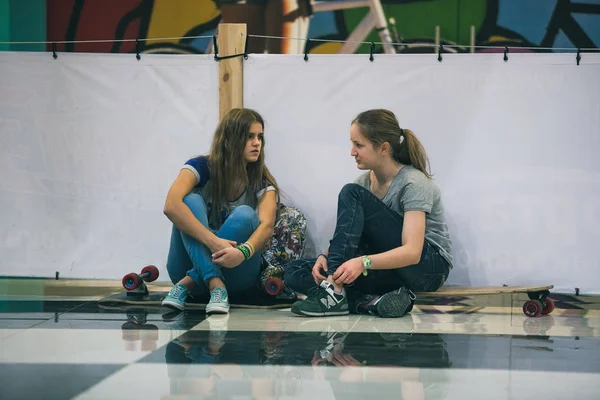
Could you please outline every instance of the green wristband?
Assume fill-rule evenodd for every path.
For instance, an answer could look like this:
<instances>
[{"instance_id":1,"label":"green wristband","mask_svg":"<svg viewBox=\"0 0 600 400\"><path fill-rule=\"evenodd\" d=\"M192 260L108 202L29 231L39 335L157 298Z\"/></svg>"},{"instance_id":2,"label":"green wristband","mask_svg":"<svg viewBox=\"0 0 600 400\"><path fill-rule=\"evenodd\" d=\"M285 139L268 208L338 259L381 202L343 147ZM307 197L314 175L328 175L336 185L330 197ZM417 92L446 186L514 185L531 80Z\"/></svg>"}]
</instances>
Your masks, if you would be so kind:
<instances>
[{"instance_id":1,"label":"green wristband","mask_svg":"<svg viewBox=\"0 0 600 400\"><path fill-rule=\"evenodd\" d=\"M250 251L246 246L242 245L238 245L237 248L243 253L244 257L247 261L248 258L250 258Z\"/></svg>"}]
</instances>

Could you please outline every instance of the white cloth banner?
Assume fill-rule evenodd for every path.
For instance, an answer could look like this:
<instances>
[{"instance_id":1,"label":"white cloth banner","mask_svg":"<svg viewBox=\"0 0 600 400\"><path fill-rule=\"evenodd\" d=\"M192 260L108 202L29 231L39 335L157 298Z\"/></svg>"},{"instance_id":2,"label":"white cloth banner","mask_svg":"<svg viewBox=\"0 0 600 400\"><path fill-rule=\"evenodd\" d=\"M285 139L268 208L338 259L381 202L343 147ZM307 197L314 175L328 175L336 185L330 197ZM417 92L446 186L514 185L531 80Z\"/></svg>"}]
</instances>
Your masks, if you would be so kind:
<instances>
[{"instance_id":1,"label":"white cloth banner","mask_svg":"<svg viewBox=\"0 0 600 400\"><path fill-rule=\"evenodd\" d=\"M445 55L440 63L435 55L376 55L373 63L366 55L311 55L307 63L302 56L252 55L244 64L244 106L257 109L266 119L266 151L268 165L286 193L288 203L296 205L307 214L313 255L326 248L335 226L337 195L342 186L360 174L350 154L349 125L360 111L372 108L388 108L395 112L402 127L412 129L423 143L430 159L435 180L442 190L448 223L452 234L455 266L447 283L465 285L555 285L556 290L569 293L580 287L582 293L600 293L600 258L597 247L600 242L600 54L583 53L580 66L576 65L575 54L509 54L509 60L504 63L502 54Z\"/></svg>"},{"instance_id":2,"label":"white cloth banner","mask_svg":"<svg viewBox=\"0 0 600 400\"><path fill-rule=\"evenodd\" d=\"M160 267L161 280L169 280L165 267L172 225L162 213L166 193L187 158L207 152L218 120L218 65L210 55L142 55L140 62L131 54L60 54L55 61L49 53L1 53L0 61L0 274L12 276L33 276L52 277L59 271L60 277L118 279L128 272L138 272L148 263Z\"/></svg>"}]
</instances>

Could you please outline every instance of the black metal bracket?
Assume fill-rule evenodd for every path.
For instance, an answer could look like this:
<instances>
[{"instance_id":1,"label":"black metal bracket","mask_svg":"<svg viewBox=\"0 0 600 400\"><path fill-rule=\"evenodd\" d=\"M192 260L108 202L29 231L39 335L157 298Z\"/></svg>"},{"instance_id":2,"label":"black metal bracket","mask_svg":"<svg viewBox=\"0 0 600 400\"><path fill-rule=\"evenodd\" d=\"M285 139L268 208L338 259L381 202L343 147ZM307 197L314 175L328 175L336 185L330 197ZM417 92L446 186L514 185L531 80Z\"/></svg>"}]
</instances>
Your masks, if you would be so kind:
<instances>
[{"instance_id":1,"label":"black metal bracket","mask_svg":"<svg viewBox=\"0 0 600 400\"><path fill-rule=\"evenodd\" d=\"M218 44L216 35L213 35L213 44L214 56L214 60L217 61L219 60L218 55Z\"/></svg>"},{"instance_id":2,"label":"black metal bracket","mask_svg":"<svg viewBox=\"0 0 600 400\"><path fill-rule=\"evenodd\" d=\"M137 40L136 38L135 45L136 59L139 61L141 58L140 54L139 37Z\"/></svg>"},{"instance_id":3,"label":"black metal bracket","mask_svg":"<svg viewBox=\"0 0 600 400\"><path fill-rule=\"evenodd\" d=\"M307 39L306 42L304 56L304 61L307 62L308 60L308 51L310 43L310 39Z\"/></svg>"},{"instance_id":4,"label":"black metal bracket","mask_svg":"<svg viewBox=\"0 0 600 400\"><path fill-rule=\"evenodd\" d=\"M137 296L137 297L146 295L146 297L149 293L147 286L144 281L142 281L137 288L134 289L126 292L127 296Z\"/></svg>"},{"instance_id":5,"label":"black metal bracket","mask_svg":"<svg viewBox=\"0 0 600 400\"><path fill-rule=\"evenodd\" d=\"M219 49L218 47L217 36L213 34L214 61L218 61L239 57L244 57L246 60L248 57L247 49L248 43L248 36L246 36L245 47L244 53L237 54L226 56L219 56Z\"/></svg>"}]
</instances>

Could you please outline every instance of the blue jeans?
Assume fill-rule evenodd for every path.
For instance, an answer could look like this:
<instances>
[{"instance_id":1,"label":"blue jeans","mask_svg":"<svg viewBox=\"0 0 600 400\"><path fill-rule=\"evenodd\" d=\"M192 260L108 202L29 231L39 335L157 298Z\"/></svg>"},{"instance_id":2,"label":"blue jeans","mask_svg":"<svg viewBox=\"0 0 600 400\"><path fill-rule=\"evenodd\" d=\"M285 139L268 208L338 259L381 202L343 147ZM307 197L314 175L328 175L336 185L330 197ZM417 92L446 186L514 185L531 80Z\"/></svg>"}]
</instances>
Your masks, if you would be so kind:
<instances>
[{"instance_id":1,"label":"blue jeans","mask_svg":"<svg viewBox=\"0 0 600 400\"><path fill-rule=\"evenodd\" d=\"M229 293L239 293L244 292L256 285L259 278L260 270L261 251L256 251L252 257L234 268L222 267L212 262L212 254L209 248L183 232L173 225L170 246L167 263L167 270L174 285L188 274L197 284L199 288L192 291L194 295L208 294L207 281L213 277L219 277L224 281ZM239 206L234 210L215 234L221 238L235 241L239 244L245 242L260 224L258 216L254 209L248 206ZM205 227L209 227L206 205L201 195L195 193L191 193L184 197L183 201L190 209L194 215Z\"/></svg>"},{"instance_id":2,"label":"blue jeans","mask_svg":"<svg viewBox=\"0 0 600 400\"><path fill-rule=\"evenodd\" d=\"M336 228L330 243L328 259L328 275L333 275L339 266L348 260L363 254L376 254L391 250L402 245L402 236L403 218L396 212L392 210L368 190L357 184L347 184L342 189L338 198L338 204ZM403 286L415 291L434 291L441 287L447 278L450 270L448 262L441 256L435 247L425 240L420 261L416 264L402 268L387 270L370 270L366 276L361 275L350 285L346 286L350 294L383 294ZM284 279L287 285L295 291L305 294L315 283L311 274L316 259L305 259L295 261L286 265Z\"/></svg>"}]
</instances>

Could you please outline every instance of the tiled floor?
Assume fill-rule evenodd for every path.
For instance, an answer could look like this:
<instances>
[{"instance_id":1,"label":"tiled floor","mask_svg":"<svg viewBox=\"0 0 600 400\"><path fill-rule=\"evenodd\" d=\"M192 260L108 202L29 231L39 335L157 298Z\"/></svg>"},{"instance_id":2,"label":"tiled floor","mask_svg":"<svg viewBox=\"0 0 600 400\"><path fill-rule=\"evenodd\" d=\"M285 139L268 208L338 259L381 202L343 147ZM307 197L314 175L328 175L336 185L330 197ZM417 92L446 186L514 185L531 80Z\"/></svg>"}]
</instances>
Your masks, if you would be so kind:
<instances>
[{"instance_id":1,"label":"tiled floor","mask_svg":"<svg viewBox=\"0 0 600 400\"><path fill-rule=\"evenodd\" d=\"M165 309L109 310L97 306L98 295L60 297L56 289L18 295L12 288L9 294L5 291L0 303L0 399L208 399L420 399L549 399L600 398L600 314L592 299L553 295L559 306L552 315L533 319L524 317L519 308L521 299L510 298L485 299L431 300L417 305L411 314L399 319L381 319L369 316L354 316L309 319L294 316L288 310L233 309L229 316L205 316L203 312L171 313ZM63 292L74 289L65 286Z\"/></svg>"}]
</instances>

